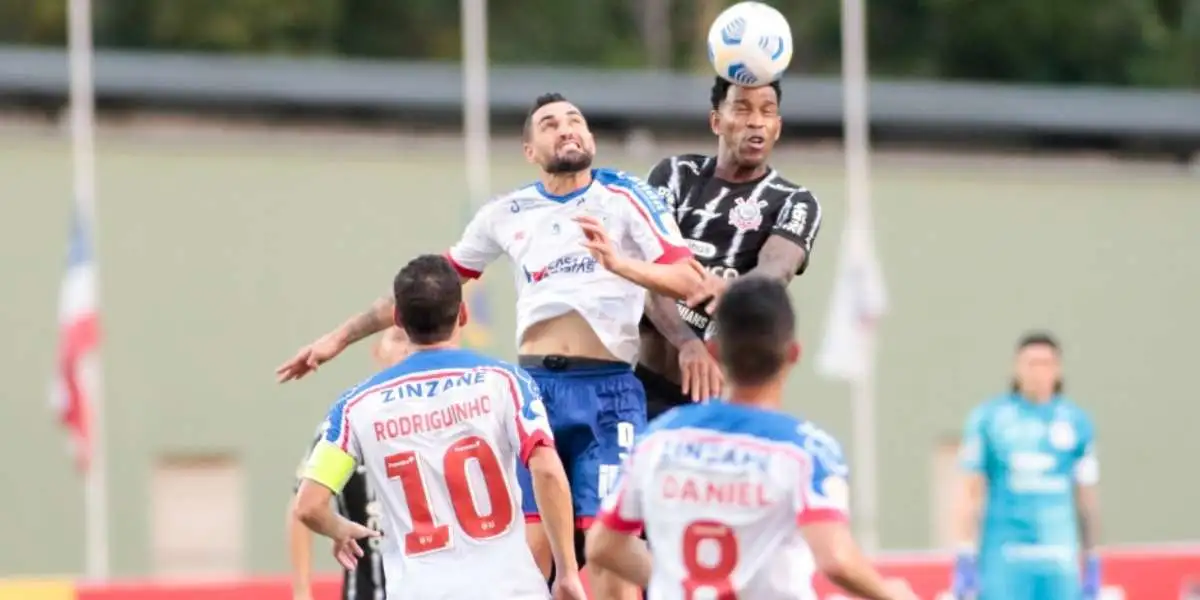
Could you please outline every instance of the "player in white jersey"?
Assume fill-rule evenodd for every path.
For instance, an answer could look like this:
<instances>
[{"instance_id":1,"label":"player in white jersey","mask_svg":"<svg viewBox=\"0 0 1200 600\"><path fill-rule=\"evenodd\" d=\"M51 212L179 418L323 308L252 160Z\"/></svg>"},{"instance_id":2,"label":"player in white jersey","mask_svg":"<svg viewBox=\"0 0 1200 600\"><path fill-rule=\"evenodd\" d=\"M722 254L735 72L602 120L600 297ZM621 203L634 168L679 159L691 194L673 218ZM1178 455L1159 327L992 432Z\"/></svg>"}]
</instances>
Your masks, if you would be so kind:
<instances>
[{"instance_id":1,"label":"player in white jersey","mask_svg":"<svg viewBox=\"0 0 1200 600\"><path fill-rule=\"evenodd\" d=\"M521 368L458 347L459 331L468 319L458 274L444 257L429 255L412 260L395 278L396 319L410 338L410 355L345 393L332 407L325 422L325 434L310 455L294 509L298 518L315 532L335 539L335 555L350 569L362 552L355 539L375 535L372 530L333 514L329 501L361 463L382 505L383 539L382 552L389 600L544 600L550 597L543 576L529 551L519 512L522 499L516 476L517 463L527 464L532 474L533 492L544 521L558 575L554 587L555 598L585 600L573 543L573 514L567 481L538 391Z\"/></svg>"},{"instance_id":2,"label":"player in white jersey","mask_svg":"<svg viewBox=\"0 0 1200 600\"><path fill-rule=\"evenodd\" d=\"M588 560L645 587L651 600L686 599L816 600L811 579L817 570L861 599L916 599L904 581L886 582L861 554L847 527L848 471L836 440L812 423L780 412L782 387L801 350L794 338L795 318L784 284L776 279L749 276L732 282L715 313L720 336L713 344L732 387L728 401L717 400L675 408L653 422L626 461L615 492L606 499L597 524L588 534ZM650 550L636 535L645 528Z\"/></svg>"},{"instance_id":3,"label":"player in white jersey","mask_svg":"<svg viewBox=\"0 0 1200 600\"><path fill-rule=\"evenodd\" d=\"M506 255L514 263L517 289L517 337L521 366L527 368L541 391L570 481L580 531L587 529L618 470L621 459L645 424L645 391L632 372L639 346L639 325L648 288L680 299L721 283L696 263L657 193L638 178L610 169L590 168L596 145L580 110L557 93L539 96L525 126L524 156L541 169L538 181L491 201L479 210L447 255L464 280L477 278L489 264ZM281 381L301 377L354 342L389 325L393 302L390 297L303 349L277 370ZM601 265L589 254L583 221L590 219L605 226L618 255ZM529 490L529 477L521 474L533 551L544 571L550 573L549 556ZM591 575L599 599L636 597L631 587L608 592L608 583L624 588L597 569Z\"/></svg>"}]
</instances>

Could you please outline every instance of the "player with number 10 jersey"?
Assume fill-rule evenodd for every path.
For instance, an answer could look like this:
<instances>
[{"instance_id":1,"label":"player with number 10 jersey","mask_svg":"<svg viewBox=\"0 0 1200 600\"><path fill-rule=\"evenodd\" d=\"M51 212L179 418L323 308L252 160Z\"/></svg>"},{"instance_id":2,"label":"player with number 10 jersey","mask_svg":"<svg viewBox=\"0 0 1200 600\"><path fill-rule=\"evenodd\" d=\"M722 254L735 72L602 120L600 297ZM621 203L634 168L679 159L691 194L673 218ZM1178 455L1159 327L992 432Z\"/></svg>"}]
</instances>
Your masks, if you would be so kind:
<instances>
[{"instance_id":1,"label":"player with number 10 jersey","mask_svg":"<svg viewBox=\"0 0 1200 600\"><path fill-rule=\"evenodd\" d=\"M389 599L544 600L550 596L544 579L529 551L521 514L521 497L516 470L518 461L535 472L534 495L550 509L545 516L557 567L577 571L572 544L572 515L565 473L553 447L553 439L539 393L527 374L517 367L456 346L458 330L467 321L457 274L443 257L427 256L416 259L397 277L398 319L403 321L414 351L405 359L346 392L331 408L324 426L324 437L313 450L303 478L338 493L359 463L364 466L382 507L384 539L382 550ZM451 298L442 314L454 325L429 328L439 315L419 314L415 308L430 307L438 297ZM300 502L323 499L302 486Z\"/></svg>"}]
</instances>

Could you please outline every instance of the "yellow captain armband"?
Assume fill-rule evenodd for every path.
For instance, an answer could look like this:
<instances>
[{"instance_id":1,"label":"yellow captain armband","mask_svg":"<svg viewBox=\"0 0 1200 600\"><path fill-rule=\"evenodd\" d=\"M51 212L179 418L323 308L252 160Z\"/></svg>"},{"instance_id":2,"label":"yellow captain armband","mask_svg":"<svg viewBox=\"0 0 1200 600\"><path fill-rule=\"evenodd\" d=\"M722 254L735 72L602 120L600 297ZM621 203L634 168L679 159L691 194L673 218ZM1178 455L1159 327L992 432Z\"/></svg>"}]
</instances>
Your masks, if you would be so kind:
<instances>
[{"instance_id":1,"label":"yellow captain armband","mask_svg":"<svg viewBox=\"0 0 1200 600\"><path fill-rule=\"evenodd\" d=\"M336 493L340 493L356 468L355 459L336 445L322 439L315 446L305 466L302 477L319 483Z\"/></svg>"}]
</instances>

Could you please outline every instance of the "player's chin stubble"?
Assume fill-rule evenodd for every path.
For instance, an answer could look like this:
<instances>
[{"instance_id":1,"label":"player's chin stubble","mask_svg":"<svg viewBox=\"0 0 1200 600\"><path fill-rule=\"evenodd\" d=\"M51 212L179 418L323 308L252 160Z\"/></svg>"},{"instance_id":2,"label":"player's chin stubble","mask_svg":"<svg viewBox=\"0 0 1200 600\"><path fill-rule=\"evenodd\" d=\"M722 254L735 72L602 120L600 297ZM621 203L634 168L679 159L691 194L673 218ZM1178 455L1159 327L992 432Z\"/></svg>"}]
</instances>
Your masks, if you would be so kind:
<instances>
[{"instance_id":1,"label":"player's chin stubble","mask_svg":"<svg viewBox=\"0 0 1200 600\"><path fill-rule=\"evenodd\" d=\"M591 166L592 158L591 154L580 153L575 155L567 157L556 157L549 162L545 167L545 171L549 174L563 174L576 173L587 169Z\"/></svg>"}]
</instances>

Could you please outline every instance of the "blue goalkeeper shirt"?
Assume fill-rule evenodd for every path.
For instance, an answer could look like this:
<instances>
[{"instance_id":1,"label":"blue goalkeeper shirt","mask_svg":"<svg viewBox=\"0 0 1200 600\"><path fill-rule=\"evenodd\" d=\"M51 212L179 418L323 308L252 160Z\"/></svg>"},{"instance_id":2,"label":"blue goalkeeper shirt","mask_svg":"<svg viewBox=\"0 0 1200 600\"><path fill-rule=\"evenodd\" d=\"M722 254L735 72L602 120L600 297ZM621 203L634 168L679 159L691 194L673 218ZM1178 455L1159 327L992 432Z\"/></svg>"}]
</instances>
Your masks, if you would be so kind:
<instances>
[{"instance_id":1,"label":"blue goalkeeper shirt","mask_svg":"<svg viewBox=\"0 0 1200 600\"><path fill-rule=\"evenodd\" d=\"M970 472L983 475L988 484L980 541L980 567L986 571L990 563L1033 562L1056 564L1057 568L1078 571L1079 533L1074 493L1076 484L1093 485L1098 481L1099 471L1094 449L1094 430L1091 420L1083 410L1065 398L1057 396L1045 404L1035 404L1014 393L996 397L975 409L967 420L960 456L961 465Z\"/></svg>"}]
</instances>

